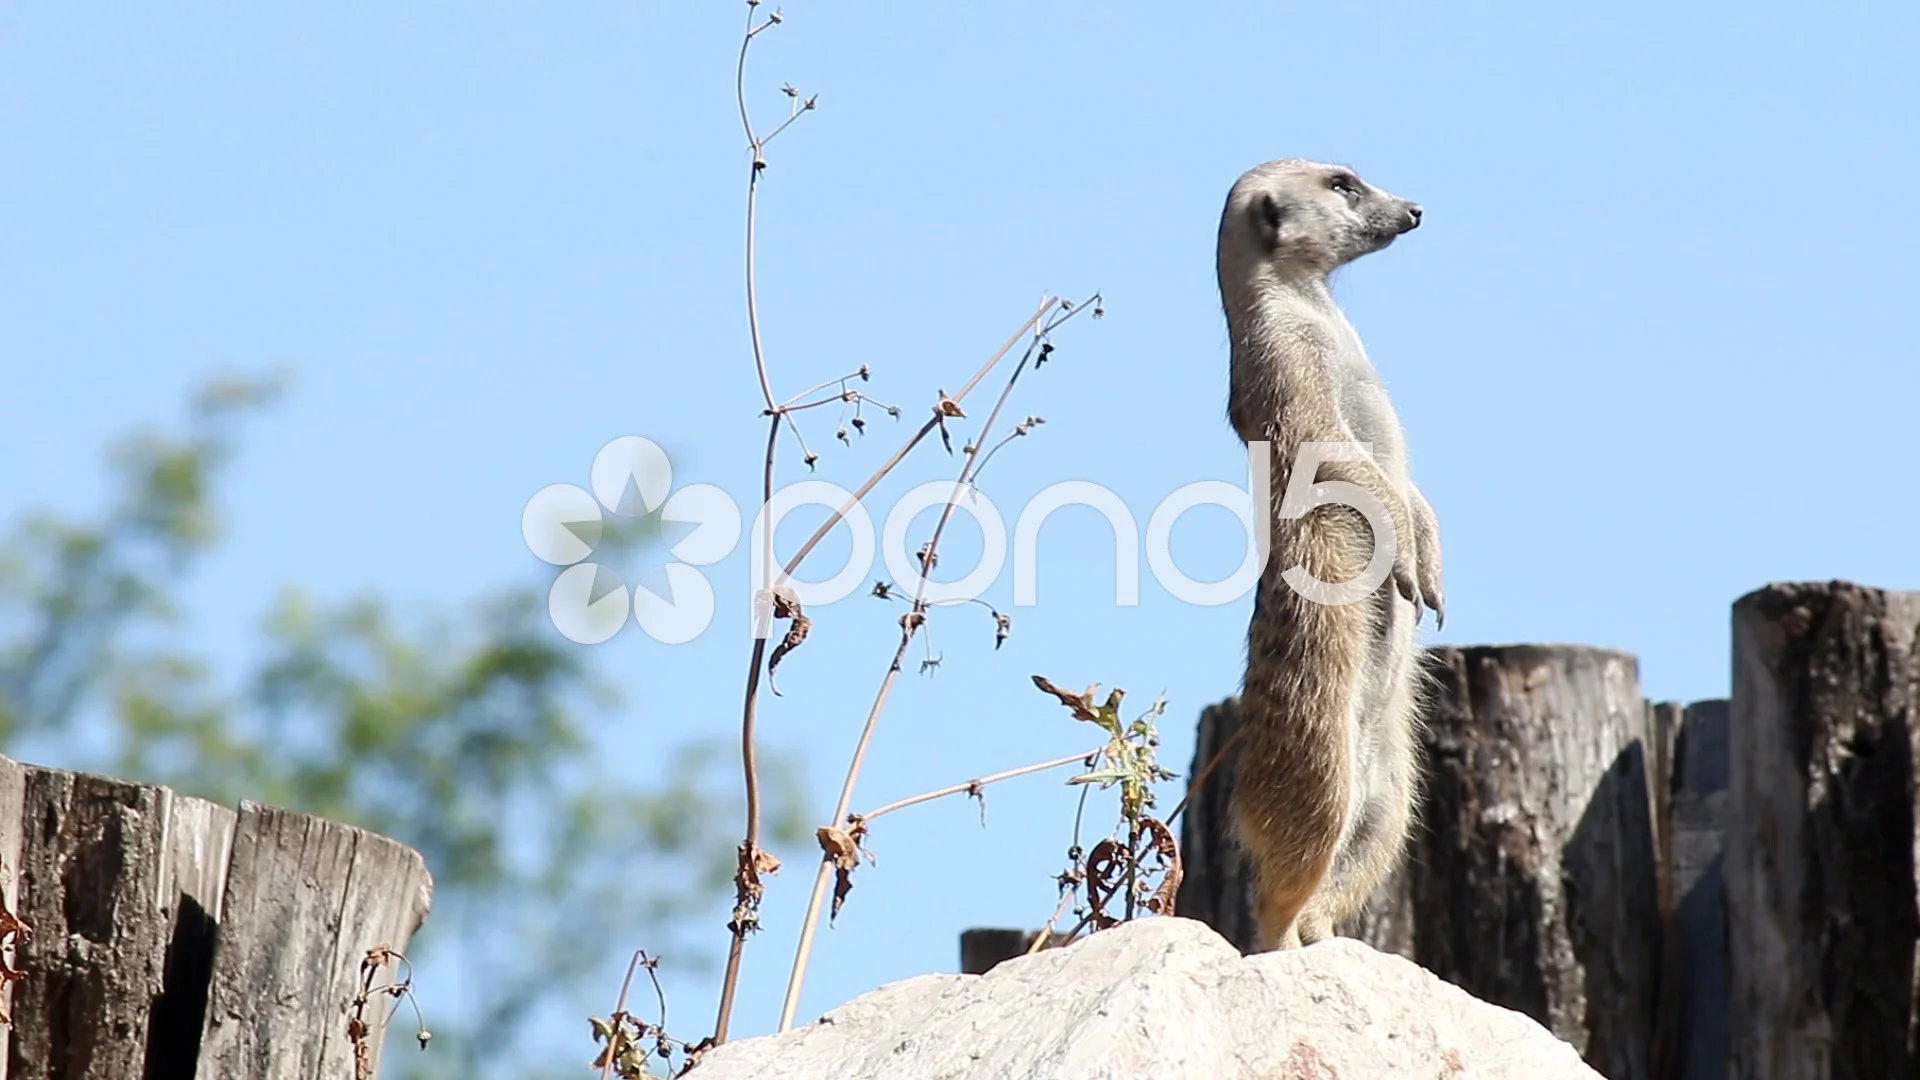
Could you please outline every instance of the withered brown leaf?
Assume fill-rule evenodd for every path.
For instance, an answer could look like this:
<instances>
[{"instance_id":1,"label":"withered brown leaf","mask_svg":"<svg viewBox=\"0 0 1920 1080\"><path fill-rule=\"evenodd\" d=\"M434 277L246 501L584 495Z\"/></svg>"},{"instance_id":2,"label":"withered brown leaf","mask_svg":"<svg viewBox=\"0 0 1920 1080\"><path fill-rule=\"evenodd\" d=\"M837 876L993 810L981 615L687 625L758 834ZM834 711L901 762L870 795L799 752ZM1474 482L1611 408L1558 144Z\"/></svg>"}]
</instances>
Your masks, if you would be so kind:
<instances>
[{"instance_id":1,"label":"withered brown leaf","mask_svg":"<svg viewBox=\"0 0 1920 1080\"><path fill-rule=\"evenodd\" d=\"M729 929L736 934L744 934L759 929L758 909L766 889L760 877L775 875L781 868L781 862L767 850L742 843L738 849L735 879L736 889L736 902Z\"/></svg>"},{"instance_id":2,"label":"withered brown leaf","mask_svg":"<svg viewBox=\"0 0 1920 1080\"><path fill-rule=\"evenodd\" d=\"M783 658L806 640L812 625L811 619L804 614L798 600L776 593L774 597L774 618L789 620L789 628L782 640L775 648L769 660L767 670L769 690L781 697L775 678L775 673Z\"/></svg>"},{"instance_id":3,"label":"withered brown leaf","mask_svg":"<svg viewBox=\"0 0 1920 1080\"><path fill-rule=\"evenodd\" d=\"M1111 838L1100 841L1090 852L1086 862L1087 876L1085 885L1090 912L1088 916L1095 930L1107 929L1120 921L1107 913L1106 906L1125 886L1126 859L1121 854L1126 850Z\"/></svg>"},{"instance_id":4,"label":"withered brown leaf","mask_svg":"<svg viewBox=\"0 0 1920 1080\"><path fill-rule=\"evenodd\" d=\"M834 893L829 914L830 924L835 920L852 888L852 871L857 867L860 855L865 854L859 843L859 836L864 834L864 822L855 822L852 832L836 827L822 827L816 830L817 841L835 869ZM869 862L873 858L868 854Z\"/></svg>"},{"instance_id":5,"label":"withered brown leaf","mask_svg":"<svg viewBox=\"0 0 1920 1080\"><path fill-rule=\"evenodd\" d=\"M1085 692L1075 693L1061 689L1042 676L1034 675L1031 679L1040 690L1053 696L1070 709L1076 719L1087 721L1097 721L1098 717L1093 701L1093 695L1097 688L1097 684L1090 686Z\"/></svg>"},{"instance_id":6,"label":"withered brown leaf","mask_svg":"<svg viewBox=\"0 0 1920 1080\"><path fill-rule=\"evenodd\" d=\"M1150 835L1150 851L1158 855L1166 868L1162 882L1147 901L1148 909L1158 915L1171 916L1176 914L1176 899L1184 874L1183 862L1174 836L1166 823L1151 817L1143 817L1140 822Z\"/></svg>"}]
</instances>

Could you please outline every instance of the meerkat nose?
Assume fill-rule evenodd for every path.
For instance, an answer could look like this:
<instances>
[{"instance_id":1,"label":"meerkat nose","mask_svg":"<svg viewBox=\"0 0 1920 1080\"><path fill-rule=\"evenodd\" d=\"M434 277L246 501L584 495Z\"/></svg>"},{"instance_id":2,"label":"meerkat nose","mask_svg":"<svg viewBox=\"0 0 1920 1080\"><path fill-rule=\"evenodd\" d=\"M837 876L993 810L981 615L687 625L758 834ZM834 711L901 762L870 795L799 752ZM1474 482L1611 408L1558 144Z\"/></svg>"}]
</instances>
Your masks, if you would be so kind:
<instances>
[{"instance_id":1,"label":"meerkat nose","mask_svg":"<svg viewBox=\"0 0 1920 1080\"><path fill-rule=\"evenodd\" d=\"M1423 212L1421 207L1417 204L1408 204L1407 211L1411 220L1411 227L1418 227L1421 221Z\"/></svg>"}]
</instances>

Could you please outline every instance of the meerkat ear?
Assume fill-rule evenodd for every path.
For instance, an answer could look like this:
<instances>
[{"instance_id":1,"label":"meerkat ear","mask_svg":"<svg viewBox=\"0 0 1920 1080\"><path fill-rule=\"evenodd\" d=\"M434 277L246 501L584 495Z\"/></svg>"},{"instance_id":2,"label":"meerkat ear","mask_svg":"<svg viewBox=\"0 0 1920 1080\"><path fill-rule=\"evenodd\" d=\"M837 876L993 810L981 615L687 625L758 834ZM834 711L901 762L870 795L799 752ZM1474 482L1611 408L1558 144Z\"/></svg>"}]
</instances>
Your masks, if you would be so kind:
<instances>
[{"instance_id":1,"label":"meerkat ear","mask_svg":"<svg viewBox=\"0 0 1920 1080\"><path fill-rule=\"evenodd\" d=\"M1262 192L1255 202L1254 209L1257 221L1269 246L1278 247L1280 243L1282 226L1286 216L1286 209L1277 198L1270 193Z\"/></svg>"}]
</instances>

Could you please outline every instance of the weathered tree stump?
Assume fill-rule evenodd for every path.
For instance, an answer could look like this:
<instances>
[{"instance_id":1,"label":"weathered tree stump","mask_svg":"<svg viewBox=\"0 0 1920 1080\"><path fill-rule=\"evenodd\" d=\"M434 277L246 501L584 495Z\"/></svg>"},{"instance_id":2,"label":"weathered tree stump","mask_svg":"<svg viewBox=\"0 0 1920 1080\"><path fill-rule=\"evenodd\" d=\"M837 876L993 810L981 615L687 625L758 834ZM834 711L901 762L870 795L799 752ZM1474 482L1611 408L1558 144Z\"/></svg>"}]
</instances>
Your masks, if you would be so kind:
<instances>
[{"instance_id":1,"label":"weathered tree stump","mask_svg":"<svg viewBox=\"0 0 1920 1080\"><path fill-rule=\"evenodd\" d=\"M1651 1077L1661 926L1649 776L1649 724L1633 656L1571 645L1429 650L1425 660L1434 687L1425 715L1426 790L1405 865L1382 886L1366 913L1341 931L1407 956L1485 1000L1527 1013L1582 1050L1589 1064L1616 1080ZM1178 902L1179 912L1206 921L1244 949L1251 938L1244 861L1234 850L1225 811L1233 752L1192 794L1181 832L1186 875ZM1196 777L1230 736L1238 710L1217 705L1204 716L1193 770Z\"/></svg>"},{"instance_id":2,"label":"weathered tree stump","mask_svg":"<svg viewBox=\"0 0 1920 1080\"><path fill-rule=\"evenodd\" d=\"M1888 592L1835 583L1773 585L1742 597L1733 610L1734 690L1731 709L1725 873L1731 985L1731 1075L1742 1080L1874 1080L1920 1075L1915 1046L1915 939L1920 927L1916 906L1915 749L1920 730L1919 594Z\"/></svg>"},{"instance_id":3,"label":"weathered tree stump","mask_svg":"<svg viewBox=\"0 0 1920 1080\"><path fill-rule=\"evenodd\" d=\"M1421 964L1486 1000L1527 1012L1579 1049L1592 1067L1615 1080L1650 1078L1659 956L1659 916L1649 779L1649 723L1633 656L1608 650L1568 646L1518 646L1433 650L1429 655L1437 689L1426 713L1427 792L1409 855L1416 958Z\"/></svg>"},{"instance_id":4,"label":"weathered tree stump","mask_svg":"<svg viewBox=\"0 0 1920 1080\"><path fill-rule=\"evenodd\" d=\"M429 909L431 883L419 854L393 841L351 827L245 802L235 811L165 789L21 764L0 756L0 860L4 860L4 905L32 930L13 938L8 1037L0 1080L121 1080L196 1077L202 1080L339 1080L372 1073L395 998L378 993L359 1008L362 960L381 946L403 950ZM370 1033L350 1038L349 1021L358 1012ZM394 968L380 970L374 986L389 985Z\"/></svg>"}]
</instances>

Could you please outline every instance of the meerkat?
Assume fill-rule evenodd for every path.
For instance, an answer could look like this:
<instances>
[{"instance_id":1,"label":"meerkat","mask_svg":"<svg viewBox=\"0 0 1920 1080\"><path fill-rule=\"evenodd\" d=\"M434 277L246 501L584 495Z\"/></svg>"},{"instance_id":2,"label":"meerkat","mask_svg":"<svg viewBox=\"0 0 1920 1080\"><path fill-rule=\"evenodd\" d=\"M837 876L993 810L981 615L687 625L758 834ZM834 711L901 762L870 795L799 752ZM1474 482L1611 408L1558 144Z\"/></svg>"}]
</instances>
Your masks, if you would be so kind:
<instances>
[{"instance_id":1,"label":"meerkat","mask_svg":"<svg viewBox=\"0 0 1920 1080\"><path fill-rule=\"evenodd\" d=\"M1271 548L1255 598L1241 702L1243 726L1231 803L1236 833L1251 863L1258 949L1294 948L1332 936L1334 925L1355 913L1401 857L1419 777L1414 731L1419 697L1416 634L1423 607L1444 621L1438 524L1432 509L1408 477L1404 433L1377 372L1330 290L1329 273L1354 259L1382 249L1421 223L1421 207L1368 184L1347 167L1284 159L1250 169L1232 187L1219 226L1217 270L1231 345L1229 420L1243 442L1269 442L1272 464ZM1289 519L1278 512L1303 442L1370 442L1372 459L1326 461L1308 481L1347 481L1379 500L1394 534L1392 570L1380 588L1356 602L1329 604L1310 599L1282 578L1295 565L1330 585L1358 579L1374 555L1375 537L1360 510L1333 502Z\"/></svg>"}]
</instances>

